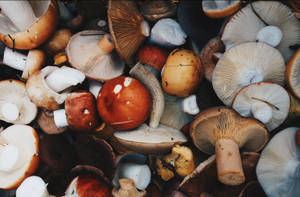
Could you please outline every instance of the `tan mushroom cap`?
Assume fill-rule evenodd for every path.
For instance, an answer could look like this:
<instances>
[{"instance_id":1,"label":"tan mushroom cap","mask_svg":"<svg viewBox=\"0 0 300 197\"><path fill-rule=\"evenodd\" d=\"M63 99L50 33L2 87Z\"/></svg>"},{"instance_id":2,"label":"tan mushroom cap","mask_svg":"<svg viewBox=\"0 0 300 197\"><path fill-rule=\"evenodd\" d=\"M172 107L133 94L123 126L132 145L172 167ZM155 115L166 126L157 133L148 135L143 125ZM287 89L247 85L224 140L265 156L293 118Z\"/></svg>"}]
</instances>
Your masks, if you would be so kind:
<instances>
[{"instance_id":1,"label":"tan mushroom cap","mask_svg":"<svg viewBox=\"0 0 300 197\"><path fill-rule=\"evenodd\" d=\"M289 61L286 68L286 80L289 87L292 92L296 97L300 99L300 49L297 50L297 51L292 57Z\"/></svg>"},{"instance_id":2,"label":"tan mushroom cap","mask_svg":"<svg viewBox=\"0 0 300 197\"><path fill-rule=\"evenodd\" d=\"M282 56L278 50L264 43L250 42L244 42L246 43L239 44L231 48L227 51L224 54L219 60L213 72L212 79L212 84L215 91L217 95L223 103L228 106L232 104L232 101L237 92L243 87L253 83L264 81L269 81L277 83L283 86L284 80L285 64Z\"/></svg>"},{"instance_id":3,"label":"tan mushroom cap","mask_svg":"<svg viewBox=\"0 0 300 197\"><path fill-rule=\"evenodd\" d=\"M233 14L240 8L242 1L240 0L224 1L216 0L202 0L202 8L204 13L208 16L212 18L221 18L232 15ZM220 3L218 3L218 1L222 2Z\"/></svg>"},{"instance_id":4,"label":"tan mushroom cap","mask_svg":"<svg viewBox=\"0 0 300 197\"><path fill-rule=\"evenodd\" d=\"M23 50L28 49L32 49L37 47L47 40L51 36L52 32L56 29L57 23L58 25L59 13L58 6L55 0L50 1L40 1L41 3L37 3L37 5L40 4L41 7L48 8L44 13L40 13L40 18L26 30L20 32L16 32L8 28L12 25L10 22L4 23L3 27L0 28L0 41L11 48L21 49ZM44 6L48 4L48 7Z\"/></svg>"},{"instance_id":5,"label":"tan mushroom cap","mask_svg":"<svg viewBox=\"0 0 300 197\"><path fill-rule=\"evenodd\" d=\"M271 116L270 120L263 124L269 129L267 130L271 131L276 128L285 121L288 115L290 107L290 98L288 92L281 86L275 83L269 82L262 82L258 83L255 83L245 87L240 90L236 95L233 101L232 108L236 110L239 114L245 117L255 117L253 107L257 107L261 109L261 113L268 117L267 110L262 110L262 106L267 107L265 108L271 109ZM263 116L261 119L265 119Z\"/></svg>"},{"instance_id":6,"label":"tan mushroom cap","mask_svg":"<svg viewBox=\"0 0 300 197\"><path fill-rule=\"evenodd\" d=\"M17 124L28 124L35 119L36 116L38 111L37 106L33 103L30 100L28 96L25 88L25 84L22 81L11 79L7 80L0 81L0 109L2 109L3 105L6 103L11 103L17 106L19 113L18 118L15 120L8 120L4 117L2 113L0 113L0 119L6 122Z\"/></svg>"},{"instance_id":7,"label":"tan mushroom cap","mask_svg":"<svg viewBox=\"0 0 300 197\"><path fill-rule=\"evenodd\" d=\"M26 64L26 65L24 69L22 74L22 78L26 79L35 72L41 69L43 65L45 62L46 56L44 52L40 50L36 49L32 50L30 50L27 57Z\"/></svg>"},{"instance_id":8,"label":"tan mushroom cap","mask_svg":"<svg viewBox=\"0 0 300 197\"><path fill-rule=\"evenodd\" d=\"M94 79L100 81L105 81L122 75L125 66L123 61L119 58L118 54L114 51L110 53L106 54L103 49L100 48L98 44L100 39L104 36L105 32L96 30L85 30L78 33L72 36L68 44L66 49L68 60L73 67L79 70L85 74L88 78Z\"/></svg>"},{"instance_id":9,"label":"tan mushroom cap","mask_svg":"<svg viewBox=\"0 0 300 197\"><path fill-rule=\"evenodd\" d=\"M13 172L8 172L0 171L0 188L5 189L13 189L19 186L25 178L32 175L36 170L38 166L39 162L38 151L39 153L39 139L38 135L35 130L31 127L26 125L12 125L1 132L1 137L5 138L8 143L13 145L23 152L21 153L24 157L23 164Z\"/></svg>"}]
</instances>

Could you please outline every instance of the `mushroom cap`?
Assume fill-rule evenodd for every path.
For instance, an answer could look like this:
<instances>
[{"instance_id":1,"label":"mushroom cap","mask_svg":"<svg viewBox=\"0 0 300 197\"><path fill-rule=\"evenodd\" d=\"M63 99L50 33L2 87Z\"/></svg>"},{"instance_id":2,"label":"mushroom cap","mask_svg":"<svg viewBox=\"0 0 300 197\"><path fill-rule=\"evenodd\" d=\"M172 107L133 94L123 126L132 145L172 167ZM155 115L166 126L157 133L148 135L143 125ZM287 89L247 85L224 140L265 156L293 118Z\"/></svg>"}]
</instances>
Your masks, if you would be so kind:
<instances>
[{"instance_id":1,"label":"mushroom cap","mask_svg":"<svg viewBox=\"0 0 300 197\"><path fill-rule=\"evenodd\" d=\"M49 111L42 108L40 111L40 113L37 119L37 122L41 129L43 131L47 134L59 134L65 132L67 129L67 127L59 127L61 128L56 127L54 120L53 111Z\"/></svg>"},{"instance_id":2,"label":"mushroom cap","mask_svg":"<svg viewBox=\"0 0 300 197\"><path fill-rule=\"evenodd\" d=\"M219 0L202 0L202 8L204 13L208 16L212 18L221 18L232 15L233 14L240 8L242 1L240 0L236 0L230 1L229 0L227 4L223 3L220 5L217 3L215 2Z\"/></svg>"},{"instance_id":3,"label":"mushroom cap","mask_svg":"<svg viewBox=\"0 0 300 197\"><path fill-rule=\"evenodd\" d=\"M61 29L57 30L47 43L46 46L46 50L49 52L54 54L65 51L65 47L66 48L69 41L72 35L72 32L68 29Z\"/></svg>"},{"instance_id":4,"label":"mushroom cap","mask_svg":"<svg viewBox=\"0 0 300 197\"><path fill-rule=\"evenodd\" d=\"M275 83L269 82L261 82L259 83L255 83L245 87L240 90L236 95L233 101L232 108L236 110L239 114L245 117L252 117L253 115L251 109L252 105L257 102L261 103L265 103L271 107L272 111L272 116L271 120L264 124L270 132L271 131L276 128L285 121L288 115L290 106L290 99L289 95L285 89L281 86Z\"/></svg>"},{"instance_id":5,"label":"mushroom cap","mask_svg":"<svg viewBox=\"0 0 300 197\"><path fill-rule=\"evenodd\" d=\"M32 175L37 169L39 163L39 159L38 155L39 151L39 139L38 135L35 130L31 127L26 125L21 125L17 124L8 127L1 132L1 136L5 138L8 144L12 144L22 151L22 155L24 159L24 164L12 172L8 172L0 171L0 189L13 189L19 186L25 178Z\"/></svg>"},{"instance_id":6,"label":"mushroom cap","mask_svg":"<svg viewBox=\"0 0 300 197\"><path fill-rule=\"evenodd\" d=\"M96 106L96 102L94 97L90 92L84 91L77 91L69 94L68 95L65 101L65 111L67 119L68 124L71 129L77 131L83 131L83 132L92 130L97 126L98 122L98 114Z\"/></svg>"},{"instance_id":7,"label":"mushroom cap","mask_svg":"<svg viewBox=\"0 0 300 197\"><path fill-rule=\"evenodd\" d=\"M105 81L119 76L123 74L123 71L125 66L123 61L119 58L118 54L114 51L108 54L104 53L98 45L99 40L106 34L102 31L94 30L84 30L73 35L70 40L68 44L66 50L69 63L70 62L71 66L79 70L85 74L88 78L94 79L100 81Z\"/></svg>"},{"instance_id":8,"label":"mushroom cap","mask_svg":"<svg viewBox=\"0 0 300 197\"><path fill-rule=\"evenodd\" d=\"M293 127L289 127L276 134L270 141L264 149L261 154L261 156L256 169L256 172L258 180L265 192L268 196L277 197L287 196L294 197L298 196L300 192L299 166L300 164L300 150L297 146L295 142L295 138L296 132L300 128ZM295 177L298 176L298 178Z\"/></svg>"},{"instance_id":9,"label":"mushroom cap","mask_svg":"<svg viewBox=\"0 0 300 197\"><path fill-rule=\"evenodd\" d=\"M286 80L289 87L292 92L296 97L300 99L300 73L300 49L297 50L297 51L292 57L289 61L286 68Z\"/></svg>"},{"instance_id":10,"label":"mushroom cap","mask_svg":"<svg viewBox=\"0 0 300 197\"><path fill-rule=\"evenodd\" d=\"M137 7L135 1L130 1L108 0L108 19L110 32L112 36L116 49L120 57L128 64L131 62L131 57L135 52L146 37L142 32L142 28L141 26L144 20Z\"/></svg>"},{"instance_id":11,"label":"mushroom cap","mask_svg":"<svg viewBox=\"0 0 300 197\"><path fill-rule=\"evenodd\" d=\"M37 115L38 110L36 105L30 101L25 88L25 84L21 81L12 79L7 79L9 80L4 80L0 81L0 109L2 108L5 103L11 103L15 104L18 108L19 110L19 114L17 119L15 120L7 120L0 112L0 119L6 122L17 124L28 124L34 120Z\"/></svg>"},{"instance_id":12,"label":"mushroom cap","mask_svg":"<svg viewBox=\"0 0 300 197\"><path fill-rule=\"evenodd\" d=\"M294 15L290 8L278 1L257 1L252 3L253 7L257 13L268 25L276 26L282 31L283 37L280 43L276 48L280 51L284 58L286 63L289 60L293 53L293 50L288 47L296 44L300 42L300 22ZM248 5L235 14L232 18L228 21L223 30L222 37L222 41L227 45L235 45L244 42L251 41L255 41L257 34L261 28L265 27L264 23L256 16L251 7L251 4Z\"/></svg>"},{"instance_id":13,"label":"mushroom cap","mask_svg":"<svg viewBox=\"0 0 300 197\"><path fill-rule=\"evenodd\" d=\"M6 20L0 28L0 41L6 45L11 48L21 49L23 50L28 49L32 49L37 47L47 40L51 35L54 30L55 30L58 23L59 16L59 12L57 2L54 0L49 0L45 1L31 1L31 5L32 5L35 12L39 17L37 21L28 28L27 30L19 32L16 31L14 26L10 20Z\"/></svg>"},{"instance_id":14,"label":"mushroom cap","mask_svg":"<svg viewBox=\"0 0 300 197\"><path fill-rule=\"evenodd\" d=\"M243 87L253 83L264 81L271 81L282 85L284 81L285 64L282 56L278 50L264 43L247 42L236 45L224 53L224 54L219 60L213 72L212 79L212 84L215 91L218 97L228 106L232 104L232 101L236 93Z\"/></svg>"},{"instance_id":15,"label":"mushroom cap","mask_svg":"<svg viewBox=\"0 0 300 197\"><path fill-rule=\"evenodd\" d=\"M117 131L114 133L114 137L117 138L118 142L126 147L131 150L141 153L149 154L150 153L156 154L159 153L164 153L170 151L175 144L180 144L188 141L186 137L185 137L183 133L178 130L163 125L159 125L158 128L152 128L145 124L143 124L135 130L127 131Z\"/></svg>"},{"instance_id":16,"label":"mushroom cap","mask_svg":"<svg viewBox=\"0 0 300 197\"><path fill-rule=\"evenodd\" d=\"M161 0L157 0L159 1L146 1L142 4L141 8L141 12L144 17L148 20L153 22L158 20L161 18L163 18L170 17L176 14L177 8L175 4L170 0L165 1Z\"/></svg>"},{"instance_id":17,"label":"mushroom cap","mask_svg":"<svg viewBox=\"0 0 300 197\"><path fill-rule=\"evenodd\" d=\"M26 79L35 72L41 69L45 61L46 57L44 52L40 50L36 49L32 50L30 50L28 54L25 67L22 74L22 78Z\"/></svg>"},{"instance_id":18,"label":"mushroom cap","mask_svg":"<svg viewBox=\"0 0 300 197\"><path fill-rule=\"evenodd\" d=\"M215 150L215 144L218 139L224 138L233 140L238 146L246 151L257 152L263 148L267 142L269 137L268 132L264 125L258 121L254 119L241 117L238 113L230 108L226 107L214 107L201 112L197 116L192 123L190 129L190 135L192 139L194 144L198 149L207 154L214 154Z\"/></svg>"}]
</instances>

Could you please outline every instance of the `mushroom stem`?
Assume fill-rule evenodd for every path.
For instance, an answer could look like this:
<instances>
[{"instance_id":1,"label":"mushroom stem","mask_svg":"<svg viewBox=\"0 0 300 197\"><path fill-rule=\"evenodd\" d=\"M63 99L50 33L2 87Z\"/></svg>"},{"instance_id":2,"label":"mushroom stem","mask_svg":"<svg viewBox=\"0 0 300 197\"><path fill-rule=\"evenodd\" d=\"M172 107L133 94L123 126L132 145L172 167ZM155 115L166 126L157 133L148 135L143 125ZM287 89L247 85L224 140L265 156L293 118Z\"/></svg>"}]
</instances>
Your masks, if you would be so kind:
<instances>
[{"instance_id":1,"label":"mushroom stem","mask_svg":"<svg viewBox=\"0 0 300 197\"><path fill-rule=\"evenodd\" d=\"M8 102L7 102L3 104L1 109L1 113L6 120L10 121L14 121L18 119L19 115L19 110L16 104Z\"/></svg>"},{"instance_id":2,"label":"mushroom stem","mask_svg":"<svg viewBox=\"0 0 300 197\"><path fill-rule=\"evenodd\" d=\"M31 6L29 2L30 1L0 1L0 5L1 11L2 12L9 17L9 18L21 32L25 30L33 24L37 19ZM19 16L18 13L22 13L22 17Z\"/></svg>"},{"instance_id":3,"label":"mushroom stem","mask_svg":"<svg viewBox=\"0 0 300 197\"><path fill-rule=\"evenodd\" d=\"M54 122L57 128L60 128L68 126L68 123L65 111L65 109L61 109L53 111Z\"/></svg>"},{"instance_id":4,"label":"mushroom stem","mask_svg":"<svg viewBox=\"0 0 300 197\"><path fill-rule=\"evenodd\" d=\"M269 122L271 120L272 116L272 110L271 106L265 103L266 102L261 102L257 101L259 102L254 102L251 107L251 111L254 117L259 120L263 123L265 124Z\"/></svg>"},{"instance_id":5,"label":"mushroom stem","mask_svg":"<svg viewBox=\"0 0 300 197\"><path fill-rule=\"evenodd\" d=\"M85 78L85 74L80 71L69 67L63 67L61 68L56 70L51 73L47 76L45 80L49 87L55 91L58 92L60 92L66 89L83 82Z\"/></svg>"},{"instance_id":6,"label":"mushroom stem","mask_svg":"<svg viewBox=\"0 0 300 197\"><path fill-rule=\"evenodd\" d=\"M147 21L142 21L140 27L141 29L141 33L146 37L148 37L150 34L150 29L149 25Z\"/></svg>"},{"instance_id":7,"label":"mushroom stem","mask_svg":"<svg viewBox=\"0 0 300 197\"><path fill-rule=\"evenodd\" d=\"M11 144L7 144L3 146L0 146L0 171L9 172L19 168L24 163L22 154L18 148L18 147L15 146Z\"/></svg>"},{"instance_id":8,"label":"mushroom stem","mask_svg":"<svg viewBox=\"0 0 300 197\"><path fill-rule=\"evenodd\" d=\"M183 107L183 111L188 114L193 115L195 115L199 113L200 111L199 107L198 107L196 95L190 95L190 96L185 98L182 103Z\"/></svg>"},{"instance_id":9,"label":"mushroom stem","mask_svg":"<svg viewBox=\"0 0 300 197\"><path fill-rule=\"evenodd\" d=\"M7 47L6 47L4 51L3 59L3 63L17 70L23 71L26 65L27 57L27 56L21 53L14 51L11 49ZM0 2L2 2L1 0Z\"/></svg>"},{"instance_id":10,"label":"mushroom stem","mask_svg":"<svg viewBox=\"0 0 300 197\"><path fill-rule=\"evenodd\" d=\"M89 93L90 91L97 100L97 98L101 89L103 85L102 83L94 80L88 80L89 86Z\"/></svg>"},{"instance_id":11,"label":"mushroom stem","mask_svg":"<svg viewBox=\"0 0 300 197\"><path fill-rule=\"evenodd\" d=\"M106 34L99 40L98 44L99 48L105 53L107 54L111 53L111 52L115 47L110 34Z\"/></svg>"},{"instance_id":12,"label":"mushroom stem","mask_svg":"<svg viewBox=\"0 0 300 197\"><path fill-rule=\"evenodd\" d=\"M0 135L0 149L2 145L3 146L4 146L8 144L7 140L1 135L1 132Z\"/></svg>"},{"instance_id":13,"label":"mushroom stem","mask_svg":"<svg viewBox=\"0 0 300 197\"><path fill-rule=\"evenodd\" d=\"M229 139L218 139L216 142L215 148L216 156L216 161L219 181L227 185L238 185L242 184L245 180L239 149L239 147L233 140Z\"/></svg>"},{"instance_id":14,"label":"mushroom stem","mask_svg":"<svg viewBox=\"0 0 300 197\"><path fill-rule=\"evenodd\" d=\"M16 193L16 197L27 197L29 196L34 197L50 197L50 196L47 190L47 185L43 180L43 179L37 176L31 176L27 178L26 178L18 188L17 187Z\"/></svg>"},{"instance_id":15,"label":"mushroom stem","mask_svg":"<svg viewBox=\"0 0 300 197\"><path fill-rule=\"evenodd\" d=\"M255 39L259 42L263 42L268 44L274 47L278 46L282 39L283 35L281 31L278 27L274 26L267 26L263 28L257 33L257 38Z\"/></svg>"},{"instance_id":16,"label":"mushroom stem","mask_svg":"<svg viewBox=\"0 0 300 197\"><path fill-rule=\"evenodd\" d=\"M159 124L162 115L164 111L165 102L163 92L160 83L152 73L144 67L141 63L137 63L130 71L129 74L134 77L135 77L141 82L145 85L150 92L152 97L152 107L150 117L149 126L153 128L157 128Z\"/></svg>"}]
</instances>

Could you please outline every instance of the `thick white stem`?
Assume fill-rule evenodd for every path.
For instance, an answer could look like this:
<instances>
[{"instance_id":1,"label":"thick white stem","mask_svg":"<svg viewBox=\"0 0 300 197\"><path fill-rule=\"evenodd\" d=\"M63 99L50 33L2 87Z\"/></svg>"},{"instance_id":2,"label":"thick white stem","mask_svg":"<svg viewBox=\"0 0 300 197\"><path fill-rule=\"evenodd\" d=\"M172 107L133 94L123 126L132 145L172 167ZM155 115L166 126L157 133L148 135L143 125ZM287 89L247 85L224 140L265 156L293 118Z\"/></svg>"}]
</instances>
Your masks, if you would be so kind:
<instances>
[{"instance_id":1,"label":"thick white stem","mask_svg":"<svg viewBox=\"0 0 300 197\"><path fill-rule=\"evenodd\" d=\"M272 107L267 104L263 102L257 101L258 102L254 102L251 107L251 111L254 117L255 118L259 120L263 123L265 124L267 123L271 120L272 116Z\"/></svg>"},{"instance_id":2,"label":"thick white stem","mask_svg":"<svg viewBox=\"0 0 300 197\"><path fill-rule=\"evenodd\" d=\"M23 159L22 154L18 148L18 147L15 146L11 144L7 144L3 146L0 146L0 171L10 172L14 170L19 168L23 163Z\"/></svg>"},{"instance_id":3,"label":"thick white stem","mask_svg":"<svg viewBox=\"0 0 300 197\"><path fill-rule=\"evenodd\" d=\"M37 176L31 176L27 178L26 178L18 188L17 187L16 193L16 197L49 197L49 194L47 190L47 185L43 180L43 179Z\"/></svg>"},{"instance_id":4,"label":"thick white stem","mask_svg":"<svg viewBox=\"0 0 300 197\"><path fill-rule=\"evenodd\" d=\"M148 22L144 21L142 21L141 26L141 31L144 36L147 37L150 35L150 28Z\"/></svg>"},{"instance_id":5,"label":"thick white stem","mask_svg":"<svg viewBox=\"0 0 300 197\"><path fill-rule=\"evenodd\" d=\"M185 98L182 103L183 109L184 112L191 115L195 115L199 113L200 111L199 107L198 107L196 95L190 95L190 96Z\"/></svg>"},{"instance_id":6,"label":"thick white stem","mask_svg":"<svg viewBox=\"0 0 300 197\"><path fill-rule=\"evenodd\" d=\"M9 18L16 26L20 31L23 31L29 28L37 19L31 6L29 2L30 1L14 1L8 0L10 1L0 1L0 7L2 12L9 17Z\"/></svg>"},{"instance_id":7,"label":"thick white stem","mask_svg":"<svg viewBox=\"0 0 300 197\"><path fill-rule=\"evenodd\" d=\"M13 121L17 120L19 116L19 110L17 106L18 105L16 105L12 103L8 102L3 104L1 109L1 113L6 120Z\"/></svg>"},{"instance_id":8,"label":"thick white stem","mask_svg":"<svg viewBox=\"0 0 300 197\"><path fill-rule=\"evenodd\" d=\"M18 70L23 71L26 65L27 57L27 56L21 53L14 51L11 49L7 47L6 47L4 51L3 62L5 64L13 68Z\"/></svg>"},{"instance_id":9,"label":"thick white stem","mask_svg":"<svg viewBox=\"0 0 300 197\"><path fill-rule=\"evenodd\" d=\"M56 70L51 73L47 76L45 80L49 87L55 91L58 92L60 92L66 89L83 82L85 78L85 74L80 71L69 67L63 67L61 68Z\"/></svg>"},{"instance_id":10,"label":"thick white stem","mask_svg":"<svg viewBox=\"0 0 300 197\"><path fill-rule=\"evenodd\" d=\"M68 124L66 114L64 109L61 109L53 111L54 122L57 128L60 128L68 126Z\"/></svg>"},{"instance_id":11,"label":"thick white stem","mask_svg":"<svg viewBox=\"0 0 300 197\"><path fill-rule=\"evenodd\" d=\"M257 33L257 38L256 38L258 42L263 42L268 44L274 47L278 46L282 39L283 35L281 31L278 27L274 26L267 26L263 28Z\"/></svg>"},{"instance_id":12,"label":"thick white stem","mask_svg":"<svg viewBox=\"0 0 300 197\"><path fill-rule=\"evenodd\" d=\"M97 100L97 98L101 89L103 85L102 83L94 80L90 80L88 81L89 85L89 92L91 92L94 96Z\"/></svg>"},{"instance_id":13,"label":"thick white stem","mask_svg":"<svg viewBox=\"0 0 300 197\"><path fill-rule=\"evenodd\" d=\"M144 164L126 163L123 163L119 164L119 178L129 178L133 180L135 184L137 189L144 190L148 186L151 180L151 172L148 166Z\"/></svg>"}]
</instances>

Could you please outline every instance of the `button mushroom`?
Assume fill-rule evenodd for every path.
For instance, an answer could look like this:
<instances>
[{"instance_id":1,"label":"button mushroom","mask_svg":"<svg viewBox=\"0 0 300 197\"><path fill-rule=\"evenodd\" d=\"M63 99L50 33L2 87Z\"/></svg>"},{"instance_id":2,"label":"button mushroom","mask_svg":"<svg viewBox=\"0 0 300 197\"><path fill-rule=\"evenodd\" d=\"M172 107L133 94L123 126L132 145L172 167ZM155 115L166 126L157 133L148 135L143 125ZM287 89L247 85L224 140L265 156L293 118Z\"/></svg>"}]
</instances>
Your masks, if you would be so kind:
<instances>
[{"instance_id":1,"label":"button mushroom","mask_svg":"<svg viewBox=\"0 0 300 197\"><path fill-rule=\"evenodd\" d=\"M300 64L300 49L297 50L297 51L292 57L289 61L286 68L286 80L289 87L293 94L294 95L299 99L300 99L300 95L299 80Z\"/></svg>"},{"instance_id":2,"label":"button mushroom","mask_svg":"<svg viewBox=\"0 0 300 197\"><path fill-rule=\"evenodd\" d=\"M227 1L213 0L203 0L202 2L202 6L204 13L208 16L212 18L221 18L232 15L233 14L240 8L242 1L240 0Z\"/></svg>"},{"instance_id":3,"label":"button mushroom","mask_svg":"<svg viewBox=\"0 0 300 197\"><path fill-rule=\"evenodd\" d=\"M216 153L216 161L219 181L228 185L241 185L245 180L245 178L242 166L239 149L242 147L248 151L256 152L262 149L268 140L268 131L259 121L249 118L243 118L238 113L231 109L226 107L215 107L201 112L192 123L190 129L190 135L194 144L198 149L207 154L211 154Z\"/></svg>"},{"instance_id":4,"label":"button mushroom","mask_svg":"<svg viewBox=\"0 0 300 197\"><path fill-rule=\"evenodd\" d=\"M223 56L219 60L213 72L212 79L212 84L215 91L218 97L228 106L232 104L232 101L236 93L243 87L253 83L264 81L269 81L277 83L283 86L284 78L285 64L282 56L278 50L264 43L247 42L237 45L233 47L229 50L225 52Z\"/></svg>"},{"instance_id":5,"label":"button mushroom","mask_svg":"<svg viewBox=\"0 0 300 197\"><path fill-rule=\"evenodd\" d=\"M39 151L39 140L38 136L36 132L32 127L25 125L13 125L8 127L0 133L0 189L12 189L18 187L25 178L31 175L35 172L37 168L39 163L39 159L38 155Z\"/></svg>"},{"instance_id":6,"label":"button mushroom","mask_svg":"<svg viewBox=\"0 0 300 197\"><path fill-rule=\"evenodd\" d=\"M17 80L9 79L11 80L6 80L0 81L0 93L1 91L0 100L0 119L7 122L17 124L28 124L34 120L38 112L37 107L34 103L31 102L28 96L25 88L25 84L22 82Z\"/></svg>"},{"instance_id":7,"label":"button mushroom","mask_svg":"<svg viewBox=\"0 0 300 197\"><path fill-rule=\"evenodd\" d=\"M268 196L277 197L287 196L291 197L295 197L299 195L300 191L300 186L299 188L300 181L299 176L300 178L300 150L297 146L295 142L295 138L296 132L300 129L295 127L290 127L281 131L274 136L267 145L262 152L256 170L258 180L264 190Z\"/></svg>"},{"instance_id":8,"label":"button mushroom","mask_svg":"<svg viewBox=\"0 0 300 197\"><path fill-rule=\"evenodd\" d=\"M48 1L0 1L1 12L0 14L2 19L0 35L0 40L5 44L11 48L22 49L32 49L37 47L47 40L52 33L55 29L58 22L59 15L58 11L58 7L56 1L46 0ZM23 14L21 16L17 14Z\"/></svg>"},{"instance_id":9,"label":"button mushroom","mask_svg":"<svg viewBox=\"0 0 300 197\"><path fill-rule=\"evenodd\" d=\"M290 107L290 99L289 95L285 89L279 85L274 83L268 82L262 82L258 83L255 83L245 87L240 90L236 95L233 101L232 107L244 117L253 117L259 120L266 125L269 131L271 131L276 128L283 123L288 116L289 111Z\"/></svg>"}]
</instances>

